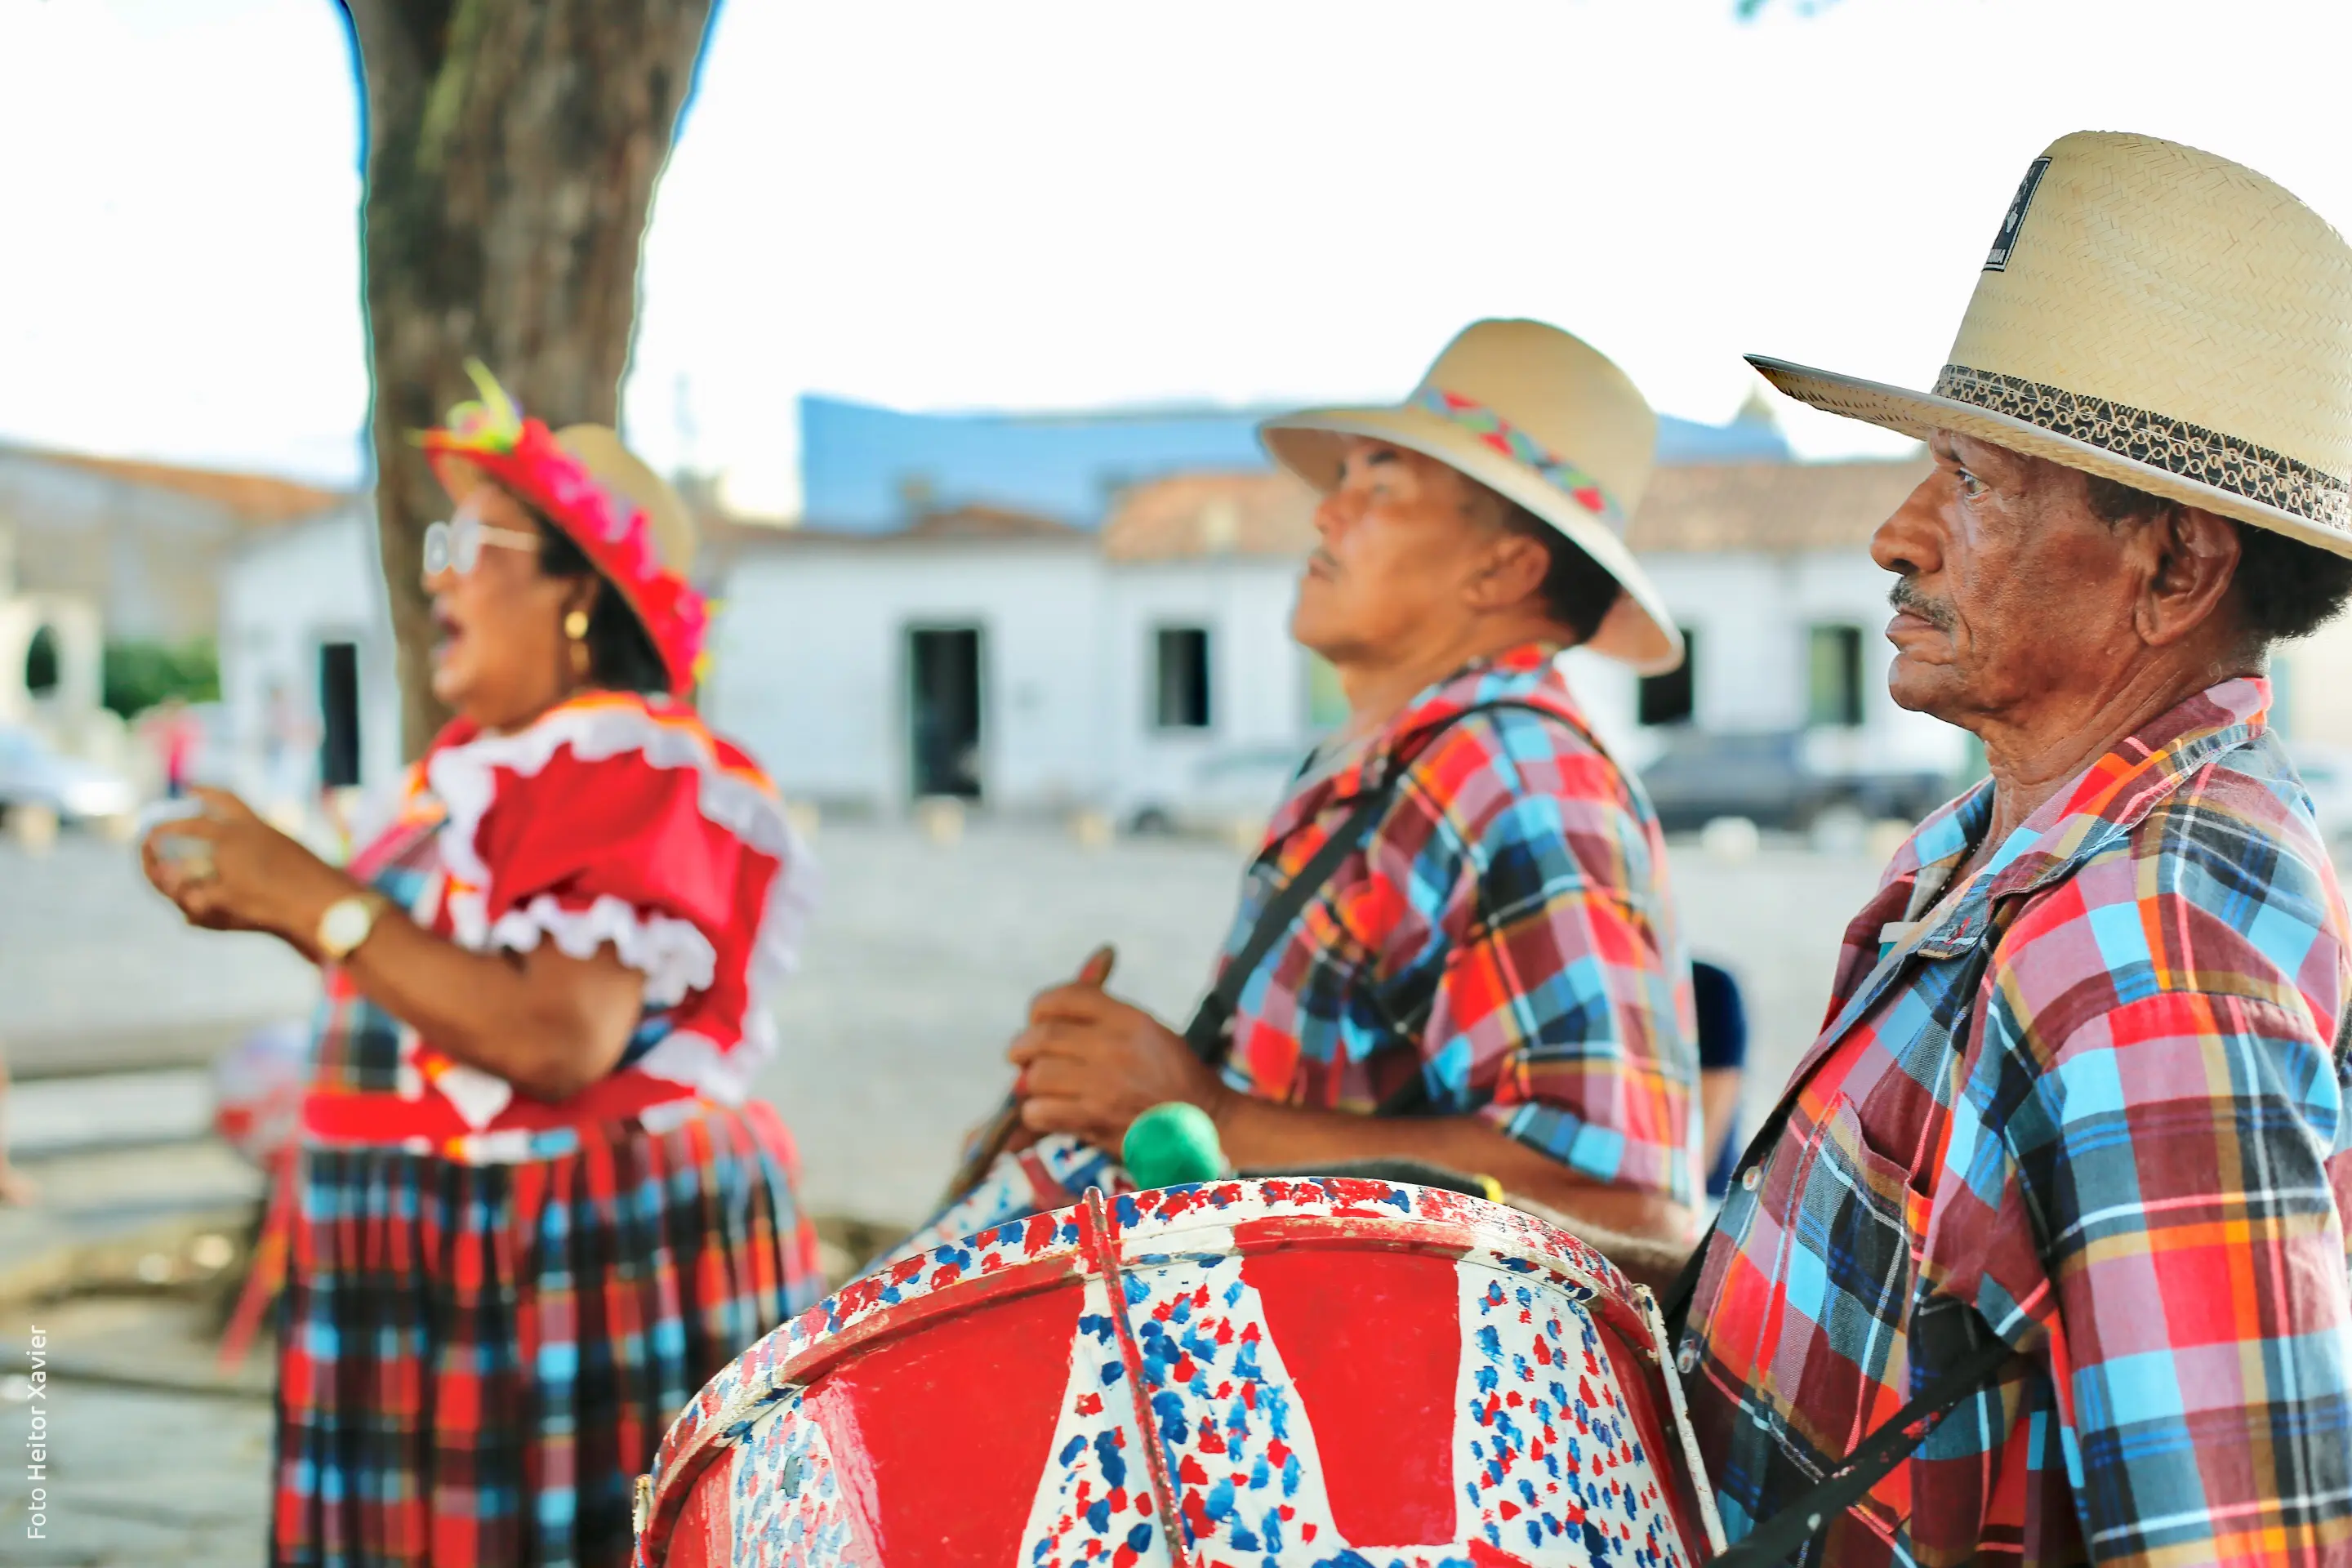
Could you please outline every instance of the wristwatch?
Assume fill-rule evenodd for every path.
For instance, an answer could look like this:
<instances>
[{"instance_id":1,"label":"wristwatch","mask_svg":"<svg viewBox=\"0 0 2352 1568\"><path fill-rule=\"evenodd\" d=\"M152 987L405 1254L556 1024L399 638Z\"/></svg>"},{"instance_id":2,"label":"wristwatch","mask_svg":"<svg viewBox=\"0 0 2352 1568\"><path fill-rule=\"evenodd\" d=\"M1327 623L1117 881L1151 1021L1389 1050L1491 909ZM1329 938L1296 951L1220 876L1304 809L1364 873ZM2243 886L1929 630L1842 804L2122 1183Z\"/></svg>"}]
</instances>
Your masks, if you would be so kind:
<instances>
[{"instance_id":1,"label":"wristwatch","mask_svg":"<svg viewBox=\"0 0 2352 1568\"><path fill-rule=\"evenodd\" d=\"M389 902L382 894L370 891L348 896L329 906L320 920L316 933L316 944L325 960L341 963L365 942Z\"/></svg>"}]
</instances>

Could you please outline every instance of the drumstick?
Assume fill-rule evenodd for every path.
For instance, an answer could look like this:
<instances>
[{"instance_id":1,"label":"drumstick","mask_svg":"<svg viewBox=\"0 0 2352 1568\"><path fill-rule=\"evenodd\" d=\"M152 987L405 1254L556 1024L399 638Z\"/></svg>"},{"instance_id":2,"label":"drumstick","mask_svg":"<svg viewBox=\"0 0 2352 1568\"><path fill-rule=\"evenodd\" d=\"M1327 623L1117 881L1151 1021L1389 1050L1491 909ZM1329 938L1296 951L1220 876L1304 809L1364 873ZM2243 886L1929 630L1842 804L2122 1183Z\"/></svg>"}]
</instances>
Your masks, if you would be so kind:
<instances>
[{"instance_id":1,"label":"drumstick","mask_svg":"<svg viewBox=\"0 0 2352 1568\"><path fill-rule=\"evenodd\" d=\"M974 1136L970 1151L950 1182L939 1207L948 1207L969 1194L1000 1157L1022 1127L1017 1080L1014 1092L1009 1093L997 1111ZM1074 984L1099 990L1107 982L1116 963L1115 948L1107 942L1094 951L1082 964Z\"/></svg>"}]
</instances>

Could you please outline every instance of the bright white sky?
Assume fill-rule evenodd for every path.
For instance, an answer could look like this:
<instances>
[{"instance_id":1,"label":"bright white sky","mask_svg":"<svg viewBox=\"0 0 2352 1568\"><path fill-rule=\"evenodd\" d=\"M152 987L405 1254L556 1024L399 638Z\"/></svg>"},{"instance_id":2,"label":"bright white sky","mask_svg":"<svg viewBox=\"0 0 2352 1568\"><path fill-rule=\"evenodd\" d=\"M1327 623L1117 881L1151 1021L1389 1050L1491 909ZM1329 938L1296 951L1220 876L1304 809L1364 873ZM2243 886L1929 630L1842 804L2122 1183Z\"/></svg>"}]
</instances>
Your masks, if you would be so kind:
<instances>
[{"instance_id":1,"label":"bright white sky","mask_svg":"<svg viewBox=\"0 0 2352 1568\"><path fill-rule=\"evenodd\" d=\"M2263 169L2340 224L2352 222L2352 158L2338 80L2352 52L2352 5L2319 0L1849 0L1806 18L1787 0L1741 26L1728 0L1199 0L1164 7L1044 3L845 5L726 0L647 245L644 314L625 410L630 437L652 459L729 471L745 501L788 500L794 396L812 388L916 408L1397 396L1454 329L1479 314L1529 313L1570 327L1617 357L1664 411L1721 420L1752 384L1737 354L1759 350L1915 385L1934 374L2017 177L2046 142L2078 127L2137 130L2199 144ZM0 0L0 439L352 480L360 473L366 386L358 293L354 102L341 26L330 0ZM1865 427L1790 409L1783 417L1809 454L1886 450Z\"/></svg>"}]
</instances>

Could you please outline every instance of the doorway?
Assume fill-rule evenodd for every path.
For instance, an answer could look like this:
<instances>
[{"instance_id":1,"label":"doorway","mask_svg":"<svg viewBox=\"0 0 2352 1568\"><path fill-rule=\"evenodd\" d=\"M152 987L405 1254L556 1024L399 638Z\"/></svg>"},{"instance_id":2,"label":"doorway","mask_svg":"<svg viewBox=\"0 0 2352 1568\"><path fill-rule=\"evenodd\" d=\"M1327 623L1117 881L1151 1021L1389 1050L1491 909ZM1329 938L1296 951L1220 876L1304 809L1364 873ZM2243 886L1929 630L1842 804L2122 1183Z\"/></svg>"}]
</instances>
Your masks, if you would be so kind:
<instances>
[{"instance_id":1,"label":"doorway","mask_svg":"<svg viewBox=\"0 0 2352 1568\"><path fill-rule=\"evenodd\" d=\"M319 647L320 733L320 785L328 790L357 786L362 780L358 647L351 642L326 642Z\"/></svg>"},{"instance_id":2,"label":"doorway","mask_svg":"<svg viewBox=\"0 0 2352 1568\"><path fill-rule=\"evenodd\" d=\"M981 796L982 726L982 633L977 626L908 629L908 666L910 672L910 779L915 797L945 795L977 801Z\"/></svg>"}]
</instances>

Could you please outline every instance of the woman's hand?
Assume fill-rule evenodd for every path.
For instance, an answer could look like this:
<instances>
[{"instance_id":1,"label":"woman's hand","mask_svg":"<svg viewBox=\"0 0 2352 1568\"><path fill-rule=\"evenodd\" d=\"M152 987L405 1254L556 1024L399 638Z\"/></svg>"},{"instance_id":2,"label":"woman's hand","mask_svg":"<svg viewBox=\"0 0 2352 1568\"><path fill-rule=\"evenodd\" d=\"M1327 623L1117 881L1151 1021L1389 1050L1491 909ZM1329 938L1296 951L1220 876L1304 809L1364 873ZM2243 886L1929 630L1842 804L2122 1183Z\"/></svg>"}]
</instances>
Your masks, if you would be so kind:
<instances>
[{"instance_id":1,"label":"woman's hand","mask_svg":"<svg viewBox=\"0 0 2352 1568\"><path fill-rule=\"evenodd\" d=\"M261 819L242 801L226 792L200 788L191 792L205 808L203 815L158 825L142 844L142 863L149 880L178 907L189 923L214 930L257 931L277 935L310 957L316 927L330 905L359 889L352 879ZM178 854L163 847L166 838L191 842Z\"/></svg>"}]
</instances>

